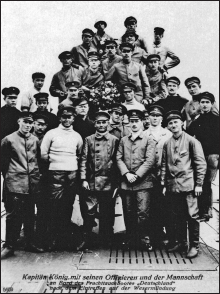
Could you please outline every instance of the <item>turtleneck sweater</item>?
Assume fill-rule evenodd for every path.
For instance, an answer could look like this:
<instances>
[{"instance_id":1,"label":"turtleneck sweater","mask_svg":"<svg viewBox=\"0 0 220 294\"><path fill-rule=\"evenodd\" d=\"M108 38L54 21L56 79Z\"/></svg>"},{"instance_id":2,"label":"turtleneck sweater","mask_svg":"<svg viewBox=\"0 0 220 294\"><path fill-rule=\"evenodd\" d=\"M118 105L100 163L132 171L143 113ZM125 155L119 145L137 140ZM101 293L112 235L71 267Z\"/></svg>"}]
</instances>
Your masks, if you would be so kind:
<instances>
[{"instance_id":1,"label":"turtleneck sweater","mask_svg":"<svg viewBox=\"0 0 220 294\"><path fill-rule=\"evenodd\" d=\"M124 101L126 102L122 104L127 108L127 111L131 110L136 109L143 111L145 110L145 109L144 105L140 103L134 98L132 99L134 100L128 101Z\"/></svg>"},{"instance_id":2,"label":"turtleneck sweater","mask_svg":"<svg viewBox=\"0 0 220 294\"><path fill-rule=\"evenodd\" d=\"M42 159L49 162L49 170L68 171L74 171L78 169L78 155L80 155L83 143L83 141L79 133L75 132L72 127L66 128L60 124L58 127L47 132L43 139L41 146L41 155Z\"/></svg>"}]
</instances>

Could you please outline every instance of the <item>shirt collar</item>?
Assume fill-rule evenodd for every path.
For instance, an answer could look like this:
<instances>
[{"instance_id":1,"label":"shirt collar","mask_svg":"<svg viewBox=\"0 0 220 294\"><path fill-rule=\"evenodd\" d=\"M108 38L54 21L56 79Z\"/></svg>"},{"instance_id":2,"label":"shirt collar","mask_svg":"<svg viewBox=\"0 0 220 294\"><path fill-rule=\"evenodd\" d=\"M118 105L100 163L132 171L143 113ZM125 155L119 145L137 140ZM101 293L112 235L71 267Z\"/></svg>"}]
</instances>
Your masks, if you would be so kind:
<instances>
[{"instance_id":1,"label":"shirt collar","mask_svg":"<svg viewBox=\"0 0 220 294\"><path fill-rule=\"evenodd\" d=\"M140 130L140 132L136 138L135 137L135 141L138 137L142 139L144 137L144 133L143 130ZM131 140L132 138L132 130L128 136Z\"/></svg>"}]
</instances>

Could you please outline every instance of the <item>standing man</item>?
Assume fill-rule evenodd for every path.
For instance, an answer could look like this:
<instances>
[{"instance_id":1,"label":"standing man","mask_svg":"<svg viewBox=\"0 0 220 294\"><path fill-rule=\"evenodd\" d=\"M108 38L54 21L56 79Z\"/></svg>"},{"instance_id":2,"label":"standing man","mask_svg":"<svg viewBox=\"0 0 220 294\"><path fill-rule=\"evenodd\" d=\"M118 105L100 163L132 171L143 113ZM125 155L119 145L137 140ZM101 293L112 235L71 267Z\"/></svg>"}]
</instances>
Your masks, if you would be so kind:
<instances>
[{"instance_id":1,"label":"standing man","mask_svg":"<svg viewBox=\"0 0 220 294\"><path fill-rule=\"evenodd\" d=\"M211 110L215 101L214 95L208 92L200 93L199 103L202 112L198 118L192 122L189 128L188 133L193 136L198 140L199 140L203 148L203 149L207 164L207 170L203 186L203 192L199 200L199 206L200 218L206 221L213 217L212 212L212 190L211 186L216 176L219 162L219 116L213 114Z\"/></svg>"},{"instance_id":2,"label":"standing man","mask_svg":"<svg viewBox=\"0 0 220 294\"><path fill-rule=\"evenodd\" d=\"M93 47L92 43L94 36L94 32L91 30L87 28L82 31L82 38L83 42L81 45L72 48L71 52L74 58L74 62L84 68L88 67L88 53L91 49L91 51L95 51L97 50Z\"/></svg>"},{"instance_id":3,"label":"standing man","mask_svg":"<svg viewBox=\"0 0 220 294\"><path fill-rule=\"evenodd\" d=\"M138 231L140 241L143 248L147 250L153 250L150 241L150 229L151 231L149 209L150 211L150 200L152 193L153 182L151 173L155 162L155 141L149 136L145 136L143 132L143 122L144 117L142 112L139 110L130 110L128 113L131 129L131 133L121 139L117 153L117 164L122 177L121 186L121 192L123 207L126 230L126 238L122 245L126 248L130 246L131 239L136 236L135 235Z\"/></svg>"},{"instance_id":4,"label":"standing man","mask_svg":"<svg viewBox=\"0 0 220 294\"><path fill-rule=\"evenodd\" d=\"M80 83L77 81L73 81L71 82L67 82L65 85L65 86L67 90L67 98L60 103L58 107L58 109L60 109L65 106L73 106L73 104L74 100L78 98L79 96L80 87Z\"/></svg>"},{"instance_id":5,"label":"standing man","mask_svg":"<svg viewBox=\"0 0 220 294\"><path fill-rule=\"evenodd\" d=\"M164 145L161 172L161 185L165 187L163 191L169 201L171 209L171 219L169 223L169 250L170 252L178 250L183 251L187 251L187 223L188 221L189 241L189 250L187 254L187 258L192 258L198 256L199 242L199 222L198 197L201 197L203 183L207 167L202 148L200 142L183 131L183 120L180 112L175 110L174 110L167 113L166 118L168 129L174 134ZM178 244L176 244L175 240L178 240Z\"/></svg>"},{"instance_id":6,"label":"standing man","mask_svg":"<svg viewBox=\"0 0 220 294\"><path fill-rule=\"evenodd\" d=\"M97 212L97 207L99 204L99 211L100 219L99 230L103 243L111 241L113 232L114 216L114 200L112 197L114 190L117 186L116 153L118 145L118 139L107 131L110 117L109 114L103 111L101 111L96 113L95 123L96 133L86 138L84 144L81 160L80 169L80 175L84 192L84 200L87 205L87 211L84 216L84 239L77 250L80 250L86 247L93 227L96 226L95 219Z\"/></svg>"},{"instance_id":7,"label":"standing man","mask_svg":"<svg viewBox=\"0 0 220 294\"><path fill-rule=\"evenodd\" d=\"M58 119L56 115L48 111L47 107L48 105L48 100L49 94L44 92L40 92L42 93L35 94L34 97L36 101L37 109L34 113L34 115L40 114L46 117L48 121L47 124L47 131L58 127Z\"/></svg>"},{"instance_id":8,"label":"standing man","mask_svg":"<svg viewBox=\"0 0 220 294\"><path fill-rule=\"evenodd\" d=\"M73 58L72 53L68 51L63 51L58 57L60 60L62 64L62 70L57 73L53 76L50 88L49 89L51 95L55 97L59 97L59 103L60 103L67 97L67 93L66 84L68 82L79 81L77 82L81 83L81 78L83 70L83 67L79 65L75 64L73 64Z\"/></svg>"},{"instance_id":9,"label":"standing man","mask_svg":"<svg viewBox=\"0 0 220 294\"><path fill-rule=\"evenodd\" d=\"M33 132L32 134L37 137L39 141L39 145L41 145L43 138L47 130L48 126L48 118L42 114L40 113L35 113L34 116L34 121Z\"/></svg>"},{"instance_id":10,"label":"standing man","mask_svg":"<svg viewBox=\"0 0 220 294\"><path fill-rule=\"evenodd\" d=\"M106 59L102 61L102 65L104 74L104 77L112 67L115 64L122 60L122 57L117 54L116 55L118 45L117 45L116 41L112 40L107 40L105 43L105 49L107 57Z\"/></svg>"},{"instance_id":11,"label":"standing man","mask_svg":"<svg viewBox=\"0 0 220 294\"><path fill-rule=\"evenodd\" d=\"M125 98L125 102L122 104L126 107L127 111L133 109L137 109L141 111L145 111L145 109L144 105L139 102L135 99L135 94L136 88L135 84L129 82L124 84L123 83L121 91L124 98ZM126 115L125 113L124 118Z\"/></svg>"},{"instance_id":12,"label":"standing man","mask_svg":"<svg viewBox=\"0 0 220 294\"><path fill-rule=\"evenodd\" d=\"M18 88L14 87L8 87L10 88L5 88L1 91L4 97L5 104L1 109L1 139L10 134L14 132L18 129L18 120L20 115L20 111L16 108L17 100L20 91Z\"/></svg>"},{"instance_id":13,"label":"standing man","mask_svg":"<svg viewBox=\"0 0 220 294\"><path fill-rule=\"evenodd\" d=\"M122 43L120 46L121 53L123 59L118 63L113 66L112 67L106 75L106 80L110 80L115 83L119 88L121 90L123 84L130 82L132 82L136 87L135 93L135 97L138 102L140 102L144 99L145 99L149 98L150 90L150 88L148 80L143 66L133 61L132 60L132 53L134 49L133 45L129 43Z\"/></svg>"},{"instance_id":14,"label":"standing man","mask_svg":"<svg viewBox=\"0 0 220 294\"><path fill-rule=\"evenodd\" d=\"M74 115L75 111L73 107L63 107L58 112L58 116L60 119L60 123L59 127L48 132L43 139L41 147L41 156L44 161L49 164L49 200L50 206L49 226L50 250L55 250L58 246L58 241L64 241L65 243L71 230L71 219L77 182L78 159L81 153L83 142L81 136L73 130L72 125L74 121Z\"/></svg>"},{"instance_id":15,"label":"standing man","mask_svg":"<svg viewBox=\"0 0 220 294\"><path fill-rule=\"evenodd\" d=\"M170 69L176 66L180 63L180 59L167 47L166 46L162 46L161 41L164 35L164 29L159 27L155 27L154 30L154 39L153 48L151 53L160 55L161 59L159 65L160 65L161 73L166 72ZM168 57L172 60L170 61L166 62Z\"/></svg>"},{"instance_id":16,"label":"standing man","mask_svg":"<svg viewBox=\"0 0 220 294\"><path fill-rule=\"evenodd\" d=\"M146 110L143 111L144 115L144 118L143 123L144 131L148 129L150 126L149 112Z\"/></svg>"},{"instance_id":17,"label":"standing man","mask_svg":"<svg viewBox=\"0 0 220 294\"><path fill-rule=\"evenodd\" d=\"M19 130L5 137L1 143L1 154L2 158L1 167L4 180L5 190L6 228L6 241L4 245L4 249L1 253L1 259L7 258L13 255L16 242L20 235L22 223L24 223L24 233L26 240L25 250L39 253L44 251L33 244L34 228L34 213L35 197L39 190L39 182L40 176L38 162L40 155L39 142L37 138L33 135L30 132L33 126L33 114L28 112L22 112L18 121Z\"/></svg>"}]
</instances>

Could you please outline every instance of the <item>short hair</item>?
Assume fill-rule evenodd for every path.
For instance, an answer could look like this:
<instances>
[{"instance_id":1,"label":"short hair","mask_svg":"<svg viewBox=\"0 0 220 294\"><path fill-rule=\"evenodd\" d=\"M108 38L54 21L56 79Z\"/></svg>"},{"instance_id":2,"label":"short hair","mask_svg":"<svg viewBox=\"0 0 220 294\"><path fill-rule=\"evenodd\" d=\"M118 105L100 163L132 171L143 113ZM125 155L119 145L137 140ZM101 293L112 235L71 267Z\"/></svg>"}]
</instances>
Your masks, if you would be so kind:
<instances>
[{"instance_id":1,"label":"short hair","mask_svg":"<svg viewBox=\"0 0 220 294\"><path fill-rule=\"evenodd\" d=\"M45 79L45 74L40 72L36 72L32 74L32 78L33 82L36 78L41 78Z\"/></svg>"}]
</instances>

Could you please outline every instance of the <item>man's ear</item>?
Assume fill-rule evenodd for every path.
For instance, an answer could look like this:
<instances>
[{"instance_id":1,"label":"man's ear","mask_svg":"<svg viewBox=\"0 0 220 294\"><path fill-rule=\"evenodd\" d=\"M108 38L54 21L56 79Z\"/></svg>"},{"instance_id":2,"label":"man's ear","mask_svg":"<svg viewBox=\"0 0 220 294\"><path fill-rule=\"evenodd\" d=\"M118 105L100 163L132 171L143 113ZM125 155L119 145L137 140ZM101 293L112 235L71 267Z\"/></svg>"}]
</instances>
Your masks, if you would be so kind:
<instances>
[{"instance_id":1,"label":"man's ear","mask_svg":"<svg viewBox=\"0 0 220 294\"><path fill-rule=\"evenodd\" d=\"M198 88L201 88L201 84L197 85L200 87Z\"/></svg>"}]
</instances>

